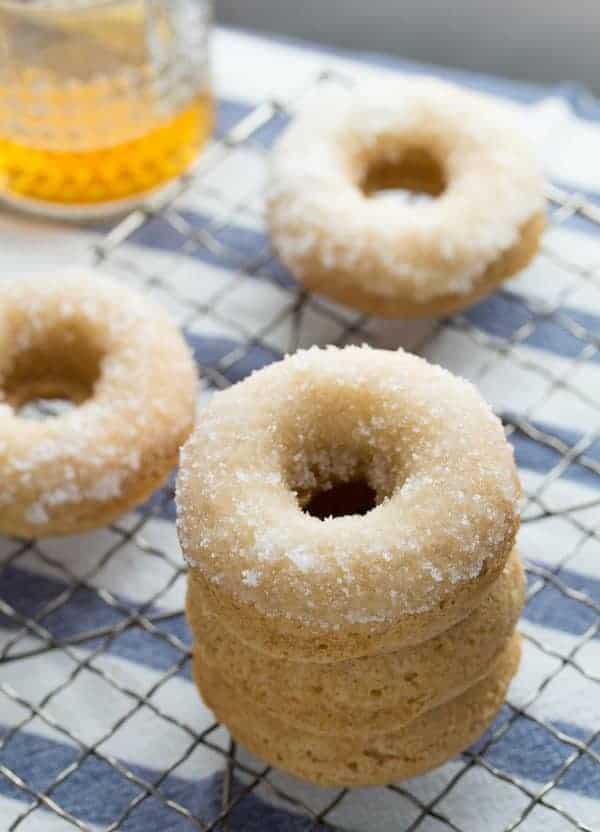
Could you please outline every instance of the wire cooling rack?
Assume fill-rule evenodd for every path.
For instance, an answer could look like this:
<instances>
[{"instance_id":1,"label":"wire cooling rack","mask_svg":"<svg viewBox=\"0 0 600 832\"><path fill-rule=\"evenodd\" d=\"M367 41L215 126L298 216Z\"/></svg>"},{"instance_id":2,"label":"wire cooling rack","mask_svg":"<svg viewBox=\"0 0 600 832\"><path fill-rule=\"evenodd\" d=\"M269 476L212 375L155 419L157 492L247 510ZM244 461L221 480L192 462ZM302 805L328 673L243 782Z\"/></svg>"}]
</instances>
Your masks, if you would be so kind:
<instances>
[{"instance_id":1,"label":"wire cooling rack","mask_svg":"<svg viewBox=\"0 0 600 832\"><path fill-rule=\"evenodd\" d=\"M562 722L548 719L539 703L567 677L589 698L600 697L600 669L588 649L600 630L599 600L569 580L565 568L599 545L600 464L593 450L600 433L600 393L586 382L585 370L599 357L600 333L570 312L569 300L580 291L600 291L600 255L585 263L563 244L562 229L580 223L600 233L600 208L585 196L548 185L549 224L540 258L547 281L542 294L520 279L495 296L499 313L511 320L510 332L499 331L468 311L441 323L402 324L372 320L302 291L277 264L260 229L264 173L269 144L290 115L290 104L272 101L247 113L206 151L196 170L146 209L133 212L106 234L92 252L96 269L122 277L165 303L189 336L202 366L203 397L230 385L252 369L309 343L369 343L390 347L402 344L473 378L495 405L511 438L551 462L535 478L526 474L522 549L529 573L528 607L549 592L585 623L575 635L550 637L525 626L526 658L537 670L506 706L491 730L464 755L428 776L371 792L366 817L355 791L311 789L275 772L236 747L223 728L209 719L202 725L160 695L182 674L189 673L190 639L182 623L181 603L163 605L184 579L184 569L173 534L156 534L156 521L172 522L172 484L161 491L143 508L106 529L96 558L81 567L45 541L1 541L3 580L0 584L0 614L5 629L0 654L0 722L10 719L0 743L0 775L18 807L0 823L1 830L99 830L160 829L246 830L246 806L252 797L306 820L301 829L378 830L378 816L392 818L396 830L526 830L532 818L549 830L598 830L579 802L571 801L562 786L584 764L586 781L600 787L600 722L586 734L571 727L568 705ZM112 647L133 634L171 656L146 688L128 684L110 661ZM49 762L41 777L12 763L11 749L37 728L71 748L69 759ZM157 749L170 748L176 732L178 752L149 759L147 767L129 764L111 750L111 741L129 728L138 732L141 715L150 720ZM177 788L178 774L203 750L223 772L216 805L203 806L195 792ZM103 578L127 559L136 565L136 575L149 570L161 577L143 597L131 602L108 586ZM588 408L591 430L579 435L550 429L543 417L547 403L555 396L567 397L573 408ZM23 611L20 586L5 576L32 565L55 582L33 611ZM92 735L68 706L71 693L87 683L104 692L105 703ZM546 772L542 782L514 772L495 751L506 741ZM478 788L484 802L505 806L501 822L462 816L463 795ZM95 771L107 773L120 784L117 798L102 794L101 822L81 808L94 799ZM568 341L567 355L555 360L527 346L552 331ZM531 545L539 533L546 542L558 532L564 544L552 562L538 563ZM531 395L516 412L502 396L502 379L507 375ZM34 685L15 687L10 672L18 662L30 662ZM540 748L519 746L519 727L534 725ZM585 489L573 488L566 477L574 467L583 474ZM289 828L274 816L252 829ZM316 83L347 83L343 77L324 72ZM100 623L86 624L86 609L101 609ZM42 683L38 661L57 669ZM146 806L152 809L144 826L132 823ZM548 763L548 747L561 750ZM85 549L85 537L71 545ZM73 803L73 789L84 797ZM70 626L55 626L67 616Z\"/></svg>"}]
</instances>

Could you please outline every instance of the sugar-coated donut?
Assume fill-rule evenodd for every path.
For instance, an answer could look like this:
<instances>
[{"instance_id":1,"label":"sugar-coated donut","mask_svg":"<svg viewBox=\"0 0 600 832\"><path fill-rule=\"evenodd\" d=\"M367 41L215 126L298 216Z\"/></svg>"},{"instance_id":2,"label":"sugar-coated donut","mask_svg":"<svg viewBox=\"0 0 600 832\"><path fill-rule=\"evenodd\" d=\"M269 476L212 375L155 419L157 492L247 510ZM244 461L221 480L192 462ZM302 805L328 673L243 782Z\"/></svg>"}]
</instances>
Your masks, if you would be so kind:
<instances>
[{"instance_id":1,"label":"sugar-coated donut","mask_svg":"<svg viewBox=\"0 0 600 832\"><path fill-rule=\"evenodd\" d=\"M193 592L188 592L187 606L189 623L196 639L194 649L198 665L226 671L228 679L239 693L275 717L284 715L287 722L317 734L336 734L342 736L368 735L400 729L424 713L459 695L490 672L490 668L511 639L523 604L525 584L523 570L517 554L514 550L502 573L479 606L458 624L429 641L391 653L325 664L273 659L252 649L223 628L218 618L202 614Z\"/></svg>"},{"instance_id":2,"label":"sugar-coated donut","mask_svg":"<svg viewBox=\"0 0 600 832\"><path fill-rule=\"evenodd\" d=\"M266 217L273 244L282 261L307 288L368 313L391 317L425 317L445 315L474 303L527 264L536 251L544 224L543 180L529 146L512 125L504 107L488 97L436 79L421 77L368 83L355 89L324 93L296 117L274 149ZM433 194L431 201L403 205L399 200L370 198L373 191L383 186L412 188Z\"/></svg>"},{"instance_id":3,"label":"sugar-coated donut","mask_svg":"<svg viewBox=\"0 0 600 832\"><path fill-rule=\"evenodd\" d=\"M492 720L504 700L508 686L519 665L520 655L520 637L515 634L492 668L491 673L456 698L423 715L398 731L355 737L322 736L291 725L287 722L284 702L278 717L266 713L252 701L240 695L228 679L194 661L194 677L205 701L219 719L227 725L233 737L250 751L269 763L314 783L337 786L361 786L383 784L412 777L436 767L467 747L482 733Z\"/></svg>"},{"instance_id":4,"label":"sugar-coated donut","mask_svg":"<svg viewBox=\"0 0 600 832\"><path fill-rule=\"evenodd\" d=\"M193 426L196 390L196 373L193 359L181 336L161 308L114 281L70 273L61 276L0 282L0 532L18 536L37 537L78 532L107 523L123 511L144 500L164 480L177 461L178 450ZM76 406L54 418L42 421L23 418L18 408L37 398L70 399Z\"/></svg>"},{"instance_id":5,"label":"sugar-coated donut","mask_svg":"<svg viewBox=\"0 0 600 832\"><path fill-rule=\"evenodd\" d=\"M389 651L429 639L461 620L480 602L505 565L517 532L519 484L512 453L500 423L472 385L414 355L361 347L305 350L258 372L228 390L215 395L203 413L203 419L182 450L177 487L178 527L181 546L190 565L190 592L198 593L207 612L218 615L225 627L256 648L275 655L310 661L328 661ZM322 520L303 510L319 493L355 481L372 492L376 506L362 516L357 513Z\"/></svg>"}]
</instances>

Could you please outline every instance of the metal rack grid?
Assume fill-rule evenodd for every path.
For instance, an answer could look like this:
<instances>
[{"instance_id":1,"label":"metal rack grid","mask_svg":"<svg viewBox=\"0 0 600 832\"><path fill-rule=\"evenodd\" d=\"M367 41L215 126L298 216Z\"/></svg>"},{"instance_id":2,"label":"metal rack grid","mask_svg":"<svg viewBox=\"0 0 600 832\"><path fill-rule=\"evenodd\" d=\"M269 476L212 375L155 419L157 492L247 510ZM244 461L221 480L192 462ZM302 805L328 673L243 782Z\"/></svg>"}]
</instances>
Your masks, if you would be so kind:
<instances>
[{"instance_id":1,"label":"metal rack grid","mask_svg":"<svg viewBox=\"0 0 600 832\"><path fill-rule=\"evenodd\" d=\"M435 324L402 326L378 323L299 290L275 262L260 228L261 187L244 175L220 185L222 169L239 163L246 172L264 167L269 144L289 115L290 103L268 102L249 112L206 151L195 171L147 209L135 211L107 233L92 253L97 269L122 276L165 302L186 330L201 332L205 325L231 334L218 354L202 362L203 395L228 386L252 367L279 357L273 333L289 352L306 343L306 317L315 318L323 343L380 342L383 331L386 346L405 345L443 362L435 347L441 337L463 337L481 360L469 375L480 383L505 360L544 385L544 392L529 409L516 413L501 409L508 436L535 444L554 459L548 471L533 484L525 480L524 529L557 517L572 533L572 543L550 568L529 561L526 543L522 548L530 579L528 605L548 587L575 606L586 608L587 626L566 648L562 642L546 643L526 633L528 647L547 660L546 670L520 702L509 701L491 730L440 778L421 790L417 780L379 790L381 801L400 801L406 830L463 830L447 800L475 772L484 777L492 796L507 786L519 795L504 832L525 828L531 813L545 810L559 829L593 830L587 822L555 796L563 780L581 759L598 774L600 766L599 730L584 737L552 723L536 712L536 703L567 667L600 692L600 674L583 659L585 648L600 630L599 602L561 577L561 570L592 541L599 542L598 515L593 512L600 495L579 499L552 490L574 464L600 489L600 464L590 451L600 435L600 402L596 393L577 383L577 372L600 355L600 334L569 314L566 302L582 286L600 287L600 265L575 262L553 241L553 232L575 218L600 229L600 207L581 195L549 186L550 224L542 256L569 278L549 302L517 289L497 296L510 298L517 323L508 337L479 327L468 312ZM179 829L221 830L245 828L239 814L248 796L256 792L306 818L306 829L351 829L342 810L351 792L333 789L313 800L311 791L300 791L236 747L215 722L200 728L162 704L158 693L190 664L190 638L167 625L181 620L181 609L161 609L161 602L185 575L175 544L156 542L148 530L153 519L171 510L173 493L170 484L142 509L110 528L110 543L89 568L77 569L53 550L35 541L7 541L0 550L4 573L26 560L57 577L57 588L31 615L20 612L18 600L0 586L0 615L11 628L0 649L0 669L52 653L66 668L64 675L38 698L0 682L0 709L9 704L17 716L0 740L0 775L20 796L22 807L6 828L11 830L44 829L44 816L88 832L100 828L63 803L61 787L91 762L107 767L131 789L131 794L101 828L121 831L144 803L150 802ZM151 712L157 731L177 730L185 736L184 750L155 776L127 764L102 746L142 712ZM494 749L520 720L530 720L567 750L544 784L533 784L495 763ZM74 756L39 786L5 763L1 754L34 723L41 724L75 748ZM131 630L169 647L173 661L143 693L127 685L103 660L113 643ZM127 702L92 741L53 705L87 674ZM171 777L201 747L224 760L220 805L208 812L171 788ZM102 585L103 570L133 550L140 569L160 565L164 581L141 602L131 603ZM542 404L559 391L599 413L591 432L577 439L548 431L536 418ZM558 367L520 349L541 324L565 331L580 347ZM84 624L62 634L53 627L54 617L79 598L104 608L108 623L89 629ZM246 320L228 300L247 288L261 298L272 290L278 302ZM159 233L168 236L170 255L142 256L141 244ZM206 280L206 263L228 275L219 281ZM315 83L346 83L346 79L327 71ZM233 244L231 230L241 224L248 232Z\"/></svg>"}]
</instances>

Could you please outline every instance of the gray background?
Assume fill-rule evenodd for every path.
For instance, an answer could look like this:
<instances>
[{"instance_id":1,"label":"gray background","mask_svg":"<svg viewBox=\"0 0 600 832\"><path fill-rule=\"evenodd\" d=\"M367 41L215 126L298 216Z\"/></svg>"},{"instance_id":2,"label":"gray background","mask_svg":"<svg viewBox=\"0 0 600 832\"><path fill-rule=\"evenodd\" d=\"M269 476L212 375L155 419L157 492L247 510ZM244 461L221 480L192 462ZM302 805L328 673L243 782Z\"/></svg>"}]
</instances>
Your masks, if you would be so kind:
<instances>
[{"instance_id":1,"label":"gray background","mask_svg":"<svg viewBox=\"0 0 600 832\"><path fill-rule=\"evenodd\" d=\"M277 32L359 49L388 51L407 58L537 81L578 80L600 94L600 0L499 0L495 2L422 0L217 0L217 15L225 23Z\"/></svg>"}]
</instances>

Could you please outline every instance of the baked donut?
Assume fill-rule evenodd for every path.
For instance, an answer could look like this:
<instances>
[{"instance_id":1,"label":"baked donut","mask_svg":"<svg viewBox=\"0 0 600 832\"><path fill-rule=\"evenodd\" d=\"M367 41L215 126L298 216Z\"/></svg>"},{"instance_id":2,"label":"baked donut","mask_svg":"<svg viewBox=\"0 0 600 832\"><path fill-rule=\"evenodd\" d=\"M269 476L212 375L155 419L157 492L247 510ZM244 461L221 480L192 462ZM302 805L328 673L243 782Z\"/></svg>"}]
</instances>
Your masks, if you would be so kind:
<instances>
[{"instance_id":1,"label":"baked donut","mask_svg":"<svg viewBox=\"0 0 600 832\"><path fill-rule=\"evenodd\" d=\"M187 603L188 619L196 640L194 650L198 666L217 671L226 669L227 677L235 689L258 707L276 717L285 714L286 722L317 734L335 734L341 736L368 735L400 729L424 713L459 695L490 672L491 667L512 637L524 599L525 581L520 560L515 549L502 573L480 605L462 621L429 641L391 653L326 664L273 659L257 652L222 628L219 619L202 614L192 592L188 592Z\"/></svg>"},{"instance_id":2,"label":"baked donut","mask_svg":"<svg viewBox=\"0 0 600 832\"><path fill-rule=\"evenodd\" d=\"M260 651L297 660L330 661L391 651L429 639L463 619L481 601L506 564L518 527L519 484L512 453L500 423L472 385L412 354L361 347L305 350L263 369L229 389L215 395L203 413L203 419L182 450L177 486L178 530L183 551L190 565L190 588L207 612L218 616L224 627ZM354 513L322 519L310 513L315 501L353 483L363 495Z\"/></svg>"},{"instance_id":3,"label":"baked donut","mask_svg":"<svg viewBox=\"0 0 600 832\"><path fill-rule=\"evenodd\" d=\"M520 656L520 636L515 634L486 677L476 683L459 696L420 717L398 731L356 737L322 736L287 723L284 702L278 717L267 713L250 700L240 695L226 678L194 661L194 677L205 701L218 718L228 726L233 737L254 754L292 774L321 785L348 786L384 785L391 782L416 776L435 767L466 748L484 731L496 714L504 699L510 682L518 668Z\"/></svg>"},{"instance_id":4,"label":"baked donut","mask_svg":"<svg viewBox=\"0 0 600 832\"><path fill-rule=\"evenodd\" d=\"M0 532L32 538L78 532L102 525L149 496L176 464L178 451L194 424L196 373L193 359L177 329L160 308L117 282L73 273L61 276L0 282ZM66 398L77 406L52 419L41 421L23 418L18 409L36 398Z\"/></svg>"},{"instance_id":5,"label":"baked donut","mask_svg":"<svg viewBox=\"0 0 600 832\"><path fill-rule=\"evenodd\" d=\"M537 251L544 224L543 180L528 144L512 126L504 107L490 98L432 78L419 77L367 83L355 89L325 93L299 114L282 136L273 153L266 217L272 243L281 260L305 287L367 313L388 317L442 317L474 303L527 264ZM429 193L433 198L418 204L371 197L375 191L402 187Z\"/></svg>"}]
</instances>

